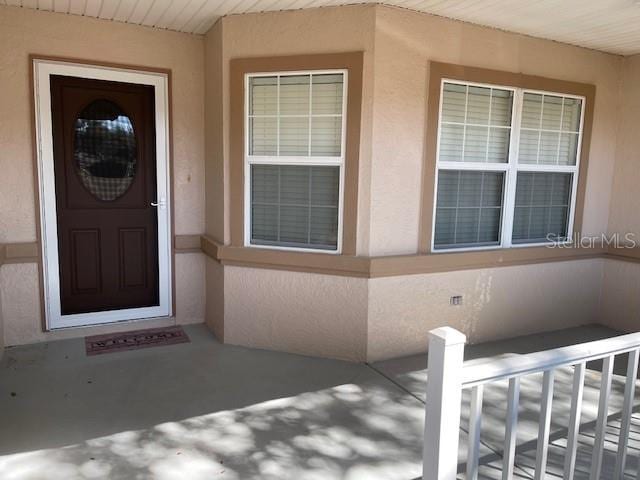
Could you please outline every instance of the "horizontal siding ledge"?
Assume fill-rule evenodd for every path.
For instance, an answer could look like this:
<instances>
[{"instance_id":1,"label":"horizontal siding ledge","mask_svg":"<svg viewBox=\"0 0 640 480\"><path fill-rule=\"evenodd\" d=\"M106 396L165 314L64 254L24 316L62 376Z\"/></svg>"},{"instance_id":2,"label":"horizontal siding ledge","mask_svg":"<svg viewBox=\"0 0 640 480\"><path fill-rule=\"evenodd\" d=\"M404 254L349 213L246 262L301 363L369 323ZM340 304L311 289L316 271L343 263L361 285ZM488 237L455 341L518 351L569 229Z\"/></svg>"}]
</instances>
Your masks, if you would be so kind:
<instances>
[{"instance_id":1,"label":"horizontal siding ledge","mask_svg":"<svg viewBox=\"0 0 640 480\"><path fill-rule=\"evenodd\" d=\"M224 245L209 236L203 235L201 239L202 250L209 257L225 265L272 269L356 277L369 277L369 258L352 256L314 253L285 251L247 247L237 247Z\"/></svg>"},{"instance_id":2,"label":"horizontal siding ledge","mask_svg":"<svg viewBox=\"0 0 640 480\"><path fill-rule=\"evenodd\" d=\"M251 247L240 247L216 245L217 259L224 265L242 266L323 274L354 277L368 277L370 269L370 259L366 257L305 252L296 252L266 249Z\"/></svg>"},{"instance_id":3,"label":"horizontal siding ledge","mask_svg":"<svg viewBox=\"0 0 640 480\"><path fill-rule=\"evenodd\" d=\"M225 265L295 271L324 274L370 278L377 278L434 273L451 271L489 268L561 261L569 261L604 257L606 253L605 247L579 248L574 249L566 248L529 247L487 251L421 254L372 257L337 255L264 249L259 248L226 246L208 236L201 236L202 250L211 258Z\"/></svg>"},{"instance_id":4,"label":"horizontal siding ledge","mask_svg":"<svg viewBox=\"0 0 640 480\"><path fill-rule=\"evenodd\" d=\"M640 247L634 246L635 247L625 246L608 246L607 249L606 258L623 261L635 263L640 263Z\"/></svg>"},{"instance_id":5,"label":"horizontal siding ledge","mask_svg":"<svg viewBox=\"0 0 640 480\"><path fill-rule=\"evenodd\" d=\"M30 263L39 263L39 244L36 242L26 242L22 243L0 244L0 265L5 264Z\"/></svg>"},{"instance_id":6,"label":"horizontal siding ledge","mask_svg":"<svg viewBox=\"0 0 640 480\"><path fill-rule=\"evenodd\" d=\"M201 246L201 235L197 234L193 234L189 235L175 235L174 240L174 249L175 253L194 253L202 251Z\"/></svg>"},{"instance_id":7,"label":"horizontal siding ledge","mask_svg":"<svg viewBox=\"0 0 640 480\"><path fill-rule=\"evenodd\" d=\"M474 269L492 268L551 262L577 260L602 257L605 253L605 248L599 247L574 249L570 248L528 247L522 248L499 249L486 251L437 253L397 256L375 257L371 259L370 278L418 274L423 274Z\"/></svg>"},{"instance_id":8,"label":"horizontal siding ledge","mask_svg":"<svg viewBox=\"0 0 640 480\"><path fill-rule=\"evenodd\" d=\"M596 246L588 248L567 248L527 247L491 250L368 257L265 249L250 247L237 247L224 245L207 235L177 235L174 240L176 253L202 252L214 260L226 265L315 273L333 275L369 278L378 278L477 269L599 258L636 263L640 263L640 248L604 246ZM40 248L37 242L0 244L0 264L40 263Z\"/></svg>"}]
</instances>

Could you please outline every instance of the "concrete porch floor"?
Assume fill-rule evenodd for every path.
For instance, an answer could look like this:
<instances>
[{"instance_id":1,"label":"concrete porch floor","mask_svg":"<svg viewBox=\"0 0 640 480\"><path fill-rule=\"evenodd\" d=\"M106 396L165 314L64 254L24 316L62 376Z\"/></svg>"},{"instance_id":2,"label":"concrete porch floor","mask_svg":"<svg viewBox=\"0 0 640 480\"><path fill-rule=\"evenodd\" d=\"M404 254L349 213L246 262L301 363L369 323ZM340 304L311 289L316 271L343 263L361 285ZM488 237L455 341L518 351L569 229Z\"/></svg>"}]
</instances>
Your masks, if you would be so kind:
<instances>
[{"instance_id":1,"label":"concrete porch floor","mask_svg":"<svg viewBox=\"0 0 640 480\"><path fill-rule=\"evenodd\" d=\"M365 365L222 345L201 325L185 327L192 343L86 357L82 338L7 349L0 365L0 476L3 480L44 479L247 479L284 480L383 479L412 480L420 477L426 377L426 356L421 355ZM467 347L467 358L475 362L612 336L618 333L600 326L589 326ZM482 478L499 478L506 406L506 383L485 389L481 461ZM516 478L533 479L541 378L533 375L522 381ZM558 371L556 377L548 478L561 478L572 372ZM577 478L587 478L598 398L599 366L593 364L586 378ZM603 478L611 478L625 377L614 378ZM640 416L632 428L627 474L634 479L640 445ZM468 401L466 394L463 401L460 478L464 470ZM624 359L619 360L616 372L624 375Z\"/></svg>"}]
</instances>

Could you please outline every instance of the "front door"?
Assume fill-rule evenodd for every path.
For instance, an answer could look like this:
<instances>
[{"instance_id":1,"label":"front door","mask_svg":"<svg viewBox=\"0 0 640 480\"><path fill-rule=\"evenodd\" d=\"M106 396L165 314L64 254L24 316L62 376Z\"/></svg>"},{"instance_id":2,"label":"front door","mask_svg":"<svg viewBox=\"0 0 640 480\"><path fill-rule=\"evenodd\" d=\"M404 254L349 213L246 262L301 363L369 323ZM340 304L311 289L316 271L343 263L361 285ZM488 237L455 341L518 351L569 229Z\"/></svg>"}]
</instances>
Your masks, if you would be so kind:
<instances>
[{"instance_id":1,"label":"front door","mask_svg":"<svg viewBox=\"0 0 640 480\"><path fill-rule=\"evenodd\" d=\"M159 306L158 214L157 209L154 90L153 86L59 75L50 75L51 117L55 186L61 316Z\"/></svg>"}]
</instances>

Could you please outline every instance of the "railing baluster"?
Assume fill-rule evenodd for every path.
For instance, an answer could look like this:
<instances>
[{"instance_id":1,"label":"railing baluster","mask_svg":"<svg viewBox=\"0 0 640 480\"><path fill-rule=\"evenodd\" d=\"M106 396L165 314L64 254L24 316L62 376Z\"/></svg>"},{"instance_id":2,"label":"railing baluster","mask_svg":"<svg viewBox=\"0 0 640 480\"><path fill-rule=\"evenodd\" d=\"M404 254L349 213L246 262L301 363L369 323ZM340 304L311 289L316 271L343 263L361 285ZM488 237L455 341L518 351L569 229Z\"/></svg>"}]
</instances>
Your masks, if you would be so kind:
<instances>
[{"instance_id":1,"label":"railing baluster","mask_svg":"<svg viewBox=\"0 0 640 480\"><path fill-rule=\"evenodd\" d=\"M601 472L608 414L608 406L612 377L614 355L605 358L603 364L602 374L599 398L598 414L591 467L590 480L599 480Z\"/></svg>"},{"instance_id":2,"label":"railing baluster","mask_svg":"<svg viewBox=\"0 0 640 480\"><path fill-rule=\"evenodd\" d=\"M632 350L629 354L622 412L621 425L618 443L618 449L615 466L614 475L615 480L623 480L627 453L627 446L630 430L632 410L636 387L636 379L638 371L638 362L640 350Z\"/></svg>"},{"instance_id":3,"label":"railing baluster","mask_svg":"<svg viewBox=\"0 0 640 480\"><path fill-rule=\"evenodd\" d=\"M478 470L480 443L481 427L483 392L483 385L472 387L471 395L468 446L467 467L466 480L477 480L478 476Z\"/></svg>"},{"instance_id":4,"label":"railing baluster","mask_svg":"<svg viewBox=\"0 0 640 480\"><path fill-rule=\"evenodd\" d=\"M506 421L505 442L503 462L502 480L511 480L513 475L517 437L518 407L519 407L520 377L514 377L509 380L508 397L508 404Z\"/></svg>"},{"instance_id":5,"label":"railing baluster","mask_svg":"<svg viewBox=\"0 0 640 480\"><path fill-rule=\"evenodd\" d=\"M461 333L449 327L442 327L429 332L428 369L426 402L425 409L425 427L423 459L423 478L431 480L455 480L457 474L462 385L461 380L463 366L464 348L466 337Z\"/></svg>"},{"instance_id":6,"label":"railing baluster","mask_svg":"<svg viewBox=\"0 0 640 480\"><path fill-rule=\"evenodd\" d=\"M554 385L554 370L546 370L543 376L543 384L541 400L541 408L539 422L539 429L537 446L536 461L535 480L541 480L545 478L547 464L549 435Z\"/></svg>"},{"instance_id":7,"label":"railing baluster","mask_svg":"<svg viewBox=\"0 0 640 480\"><path fill-rule=\"evenodd\" d=\"M564 470L564 480L573 480L574 476L581 414L584 385L585 369L585 363L581 363L575 366L573 380L573 384L570 417L568 427L567 447L566 450Z\"/></svg>"}]
</instances>

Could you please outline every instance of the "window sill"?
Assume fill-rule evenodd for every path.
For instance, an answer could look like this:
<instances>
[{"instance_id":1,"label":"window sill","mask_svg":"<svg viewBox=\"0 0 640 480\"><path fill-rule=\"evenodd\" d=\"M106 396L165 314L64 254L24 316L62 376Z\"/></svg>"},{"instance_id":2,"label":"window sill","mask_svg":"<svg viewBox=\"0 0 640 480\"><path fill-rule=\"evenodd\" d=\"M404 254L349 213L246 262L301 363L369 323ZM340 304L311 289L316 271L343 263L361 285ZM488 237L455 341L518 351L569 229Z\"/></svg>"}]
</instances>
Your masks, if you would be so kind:
<instances>
[{"instance_id":1,"label":"window sill","mask_svg":"<svg viewBox=\"0 0 640 480\"><path fill-rule=\"evenodd\" d=\"M404 275L421 274L476 269L493 268L501 267L575 260L600 257L606 254L606 249L602 247L578 248L539 246L520 246L508 248L498 248L471 251L445 252L417 255L382 257L373 257L371 261L370 278Z\"/></svg>"},{"instance_id":2,"label":"window sill","mask_svg":"<svg viewBox=\"0 0 640 480\"><path fill-rule=\"evenodd\" d=\"M542 246L529 247L499 248L491 250L371 257L285 251L246 247L225 246L206 236L201 236L201 249L211 258L225 265L293 271L364 278L376 278L501 267L605 257L629 261L640 262L640 249L614 249L598 246L587 248L553 248Z\"/></svg>"},{"instance_id":3,"label":"window sill","mask_svg":"<svg viewBox=\"0 0 640 480\"><path fill-rule=\"evenodd\" d=\"M222 245L209 237L201 236L201 248L207 255L225 265L240 266L317 273L355 277L368 277L369 267L369 258L331 253L332 254L255 247L241 247Z\"/></svg>"}]
</instances>

